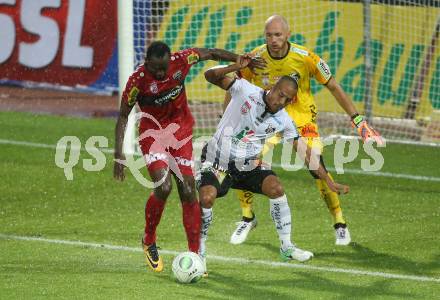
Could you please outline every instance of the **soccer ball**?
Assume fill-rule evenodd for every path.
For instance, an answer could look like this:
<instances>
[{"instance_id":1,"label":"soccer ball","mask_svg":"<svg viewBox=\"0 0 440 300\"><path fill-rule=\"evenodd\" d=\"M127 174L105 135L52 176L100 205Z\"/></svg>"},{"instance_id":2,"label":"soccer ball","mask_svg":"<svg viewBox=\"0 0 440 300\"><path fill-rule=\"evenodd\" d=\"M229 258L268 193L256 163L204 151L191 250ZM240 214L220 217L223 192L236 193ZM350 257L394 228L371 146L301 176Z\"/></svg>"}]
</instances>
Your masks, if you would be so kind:
<instances>
[{"instance_id":1,"label":"soccer ball","mask_svg":"<svg viewBox=\"0 0 440 300\"><path fill-rule=\"evenodd\" d=\"M177 255L174 259L172 264L172 268L173 274L177 281L181 283L194 283L200 280L205 271L204 265L202 260L200 256L193 252L184 252Z\"/></svg>"}]
</instances>

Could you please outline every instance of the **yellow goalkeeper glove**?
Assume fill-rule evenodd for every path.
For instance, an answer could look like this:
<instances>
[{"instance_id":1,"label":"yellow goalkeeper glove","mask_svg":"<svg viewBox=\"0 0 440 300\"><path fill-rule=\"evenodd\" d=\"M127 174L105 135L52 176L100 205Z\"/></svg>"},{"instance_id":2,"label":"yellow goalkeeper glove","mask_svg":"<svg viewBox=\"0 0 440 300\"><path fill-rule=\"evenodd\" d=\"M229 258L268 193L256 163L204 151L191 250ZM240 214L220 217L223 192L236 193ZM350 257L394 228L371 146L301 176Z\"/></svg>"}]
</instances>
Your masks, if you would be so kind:
<instances>
[{"instance_id":1,"label":"yellow goalkeeper glove","mask_svg":"<svg viewBox=\"0 0 440 300\"><path fill-rule=\"evenodd\" d=\"M385 143L384 142L379 132L369 125L365 119L360 115L359 114L355 114L352 118L352 123L353 127L357 129L358 134L362 137L363 141L366 142L372 139L379 145L383 145Z\"/></svg>"}]
</instances>

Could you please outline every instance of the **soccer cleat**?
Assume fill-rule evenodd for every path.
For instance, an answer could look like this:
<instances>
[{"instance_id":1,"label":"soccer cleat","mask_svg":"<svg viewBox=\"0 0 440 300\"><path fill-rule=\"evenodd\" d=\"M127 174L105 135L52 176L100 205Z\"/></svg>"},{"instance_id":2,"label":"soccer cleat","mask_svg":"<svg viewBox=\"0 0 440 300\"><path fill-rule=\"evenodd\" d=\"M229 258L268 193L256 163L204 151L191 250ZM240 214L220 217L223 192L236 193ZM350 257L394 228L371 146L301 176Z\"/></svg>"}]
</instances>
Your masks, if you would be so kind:
<instances>
[{"instance_id":1,"label":"soccer cleat","mask_svg":"<svg viewBox=\"0 0 440 300\"><path fill-rule=\"evenodd\" d=\"M255 217L249 222L247 222L243 220L242 221L235 223L237 224L237 228L236 229L231 236L230 241L231 244L235 244L236 245L245 242L250 231L257 226L257 221Z\"/></svg>"},{"instance_id":2,"label":"soccer cleat","mask_svg":"<svg viewBox=\"0 0 440 300\"><path fill-rule=\"evenodd\" d=\"M346 224L338 223L334 224L336 240L335 243L337 245L341 245L345 246L349 244L351 241L351 237L348 228Z\"/></svg>"},{"instance_id":3,"label":"soccer cleat","mask_svg":"<svg viewBox=\"0 0 440 300\"><path fill-rule=\"evenodd\" d=\"M313 253L309 251L302 250L294 246L289 246L286 250L282 250L282 248L280 248L280 254L281 260L285 261L292 260L296 260L301 262L305 262L313 257Z\"/></svg>"},{"instance_id":4,"label":"soccer cleat","mask_svg":"<svg viewBox=\"0 0 440 300\"><path fill-rule=\"evenodd\" d=\"M144 253L146 258L146 263L153 271L157 272L161 272L163 269L163 262L157 250L156 244L154 243L150 245L145 245L142 239L142 244Z\"/></svg>"}]
</instances>

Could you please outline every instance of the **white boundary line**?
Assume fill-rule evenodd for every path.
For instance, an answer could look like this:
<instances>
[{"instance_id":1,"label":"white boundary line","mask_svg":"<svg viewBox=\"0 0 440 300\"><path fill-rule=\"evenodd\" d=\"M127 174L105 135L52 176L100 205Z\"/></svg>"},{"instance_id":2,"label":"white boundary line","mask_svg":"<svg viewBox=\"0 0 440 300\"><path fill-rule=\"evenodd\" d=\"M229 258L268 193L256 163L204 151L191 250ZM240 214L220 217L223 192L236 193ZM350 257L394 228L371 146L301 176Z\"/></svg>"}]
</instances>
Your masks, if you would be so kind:
<instances>
[{"instance_id":1,"label":"white boundary line","mask_svg":"<svg viewBox=\"0 0 440 300\"><path fill-rule=\"evenodd\" d=\"M440 283L440 278L435 278L426 276L410 275L396 274L381 272L376 272L353 269L334 268L330 267L323 267L305 264L286 263L261 260L253 260L241 258L212 255L208 255L207 258L211 260L239 264L254 264L272 267L278 267L300 269L323 272L342 273L356 275L385 278L390 279L398 279L423 282L431 282ZM12 235L2 234L0 232L0 238L5 239L25 241L32 241L74 246L79 246L100 249L121 251L138 252L142 252L142 248L97 243L93 243L77 241L64 240ZM160 250L161 254L172 255L176 255L180 252L167 250Z\"/></svg>"},{"instance_id":2,"label":"white boundary line","mask_svg":"<svg viewBox=\"0 0 440 300\"><path fill-rule=\"evenodd\" d=\"M440 177L425 176L417 175L406 174L375 171L377 172L367 172L362 170L356 169L344 169L344 173L351 174L363 175L381 177L386 177L408 179L422 181L429 181L440 182ZM4 144L22 146L39 148L56 149L56 145L19 141L3 139L0 139L0 144ZM114 153L114 149L99 148L102 152L110 154ZM277 167L281 167L281 165L273 162L272 166ZM334 172L336 170L333 168L326 168L330 171ZM194 145L194 148L198 147L200 145ZM80 150L85 151L82 147Z\"/></svg>"},{"instance_id":3,"label":"white boundary line","mask_svg":"<svg viewBox=\"0 0 440 300\"><path fill-rule=\"evenodd\" d=\"M436 147L440 147L440 143L430 142L413 141L409 140L408 140L387 139L386 138L386 143L409 145L419 146ZM345 135L334 134L323 138L326 139L334 139L353 140L362 140L361 137L357 136Z\"/></svg>"},{"instance_id":4,"label":"white boundary line","mask_svg":"<svg viewBox=\"0 0 440 300\"><path fill-rule=\"evenodd\" d=\"M398 173L384 172L377 171L371 172L366 171L357 169L353 169L343 168L344 173L350 174L365 175L369 176L384 177L399 178L415 180L422 181L429 181L440 182L440 177L421 176L419 175L402 174ZM327 170L332 172L336 172L336 168L326 167ZM281 167L281 164L276 163L272 163L272 166L277 167ZM305 168L303 168L303 170L308 170Z\"/></svg>"}]
</instances>

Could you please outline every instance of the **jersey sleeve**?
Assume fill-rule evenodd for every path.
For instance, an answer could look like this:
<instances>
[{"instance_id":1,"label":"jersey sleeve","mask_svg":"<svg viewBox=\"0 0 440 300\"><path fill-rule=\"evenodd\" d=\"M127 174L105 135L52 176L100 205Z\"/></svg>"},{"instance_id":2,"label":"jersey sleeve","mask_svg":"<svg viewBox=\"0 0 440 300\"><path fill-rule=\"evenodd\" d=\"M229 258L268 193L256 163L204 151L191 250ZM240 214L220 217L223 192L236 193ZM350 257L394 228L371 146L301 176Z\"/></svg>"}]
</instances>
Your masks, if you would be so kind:
<instances>
[{"instance_id":1,"label":"jersey sleeve","mask_svg":"<svg viewBox=\"0 0 440 300\"><path fill-rule=\"evenodd\" d=\"M231 101L235 101L233 102L239 101L244 103L244 102L246 98L244 95L248 94L251 90L253 85L251 84L246 80L241 78L236 78L228 90L230 92L231 96Z\"/></svg>"},{"instance_id":2,"label":"jersey sleeve","mask_svg":"<svg viewBox=\"0 0 440 300\"><path fill-rule=\"evenodd\" d=\"M325 61L313 52L309 50L308 55L305 59L308 68L311 74L318 82L322 84L326 84L330 79L332 76L332 74L329 67Z\"/></svg>"},{"instance_id":3,"label":"jersey sleeve","mask_svg":"<svg viewBox=\"0 0 440 300\"><path fill-rule=\"evenodd\" d=\"M140 76L138 76L137 72L134 72L129 78L127 82L124 90L122 94L122 100L130 106L134 106L136 104L137 98L140 92L139 83Z\"/></svg>"},{"instance_id":4,"label":"jersey sleeve","mask_svg":"<svg viewBox=\"0 0 440 300\"><path fill-rule=\"evenodd\" d=\"M191 67L200 61L200 55L198 51L196 49L192 48L188 48L177 52L172 54L171 59L171 61L176 62L178 66L179 69L183 72L183 76L182 80L186 77Z\"/></svg>"},{"instance_id":5,"label":"jersey sleeve","mask_svg":"<svg viewBox=\"0 0 440 300\"><path fill-rule=\"evenodd\" d=\"M188 48L177 52L173 54L171 58L172 60L177 59L181 61L181 63L189 67L199 62L200 60L200 55L198 51L196 49L192 48Z\"/></svg>"},{"instance_id":6,"label":"jersey sleeve","mask_svg":"<svg viewBox=\"0 0 440 300\"><path fill-rule=\"evenodd\" d=\"M239 77L251 82L254 75L250 69L249 68L245 68L239 71L238 72Z\"/></svg>"}]
</instances>

